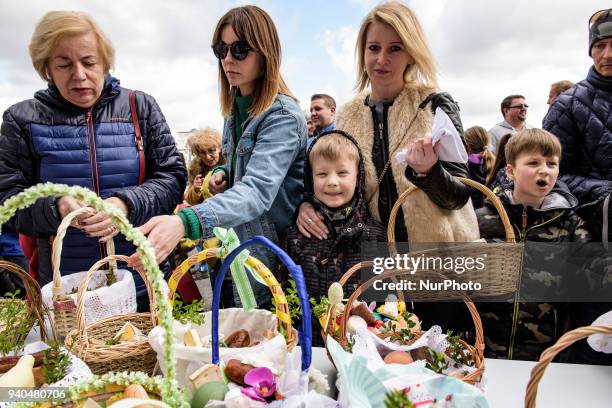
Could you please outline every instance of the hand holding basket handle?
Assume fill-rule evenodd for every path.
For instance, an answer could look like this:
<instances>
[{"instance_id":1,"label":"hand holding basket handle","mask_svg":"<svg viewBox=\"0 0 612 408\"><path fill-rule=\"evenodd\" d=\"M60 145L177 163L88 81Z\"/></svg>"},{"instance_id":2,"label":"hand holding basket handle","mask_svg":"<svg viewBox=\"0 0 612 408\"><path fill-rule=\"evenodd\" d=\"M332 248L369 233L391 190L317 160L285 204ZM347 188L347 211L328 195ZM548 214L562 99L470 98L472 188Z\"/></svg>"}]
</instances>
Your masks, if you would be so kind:
<instances>
[{"instance_id":1,"label":"hand holding basket handle","mask_svg":"<svg viewBox=\"0 0 612 408\"><path fill-rule=\"evenodd\" d=\"M302 350L302 370L306 370L310 367L311 361L312 334L311 317L311 312L302 269L299 265L295 264L291 258L281 249L270 240L262 236L255 236L255 237L242 243L239 247L233 250L224 260L215 281L213 292L212 321L212 360L213 364L219 364L219 311L221 291L221 287L226 273L235 257L243 250L248 247L254 245L262 245L273 251L281 260L288 270L296 283L297 291L302 311L302 326L298 333L299 342ZM282 289L278 286L276 287L269 287L273 295L282 294ZM256 268L258 273L262 274L266 272ZM268 281L267 277L262 275L263 280ZM288 314L288 309L284 312Z\"/></svg>"}]
</instances>

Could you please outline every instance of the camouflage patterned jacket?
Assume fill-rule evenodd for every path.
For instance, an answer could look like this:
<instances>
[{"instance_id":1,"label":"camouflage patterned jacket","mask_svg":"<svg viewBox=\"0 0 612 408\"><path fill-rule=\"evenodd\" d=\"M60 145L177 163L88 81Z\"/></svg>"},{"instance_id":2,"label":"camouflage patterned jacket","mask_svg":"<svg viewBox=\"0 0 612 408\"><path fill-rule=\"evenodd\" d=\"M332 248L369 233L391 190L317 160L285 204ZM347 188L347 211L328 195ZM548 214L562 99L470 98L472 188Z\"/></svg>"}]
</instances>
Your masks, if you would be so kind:
<instances>
[{"instance_id":1,"label":"camouflage patterned jacket","mask_svg":"<svg viewBox=\"0 0 612 408\"><path fill-rule=\"evenodd\" d=\"M553 344L567 329L568 303L542 302L548 297L542 294L542 287L551 292L560 287L563 281L570 278L554 274L554 267L543 270L534 270L533 265L544 260L549 261L550 253L535 249L540 243L579 242L590 242L590 237L582 220L574 211L578 200L559 184L547 196L540 209L529 207L514 203L511 190L500 191L496 194L501 200L513 226L517 241L528 242L525 251L524 265L521 280L521 294L526 288L539 290L537 302L517 302L513 295L503 297L497 302L479 302L478 307L483 323L486 348L486 357L528 360L537 360L542 351ZM503 239L505 235L501 219L489 200L477 213L481 237L487 239ZM554 259L554 254L548 265L558 265L559 259Z\"/></svg>"}]
</instances>

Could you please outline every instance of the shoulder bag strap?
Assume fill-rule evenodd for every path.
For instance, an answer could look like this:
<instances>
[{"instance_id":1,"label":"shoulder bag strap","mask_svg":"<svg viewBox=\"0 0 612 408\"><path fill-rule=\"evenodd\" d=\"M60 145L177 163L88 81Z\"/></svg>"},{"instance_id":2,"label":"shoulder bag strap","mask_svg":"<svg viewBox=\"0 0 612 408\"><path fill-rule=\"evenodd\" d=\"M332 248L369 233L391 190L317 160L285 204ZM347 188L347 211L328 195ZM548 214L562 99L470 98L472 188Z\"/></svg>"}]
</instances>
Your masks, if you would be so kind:
<instances>
[{"instance_id":1,"label":"shoulder bag strap","mask_svg":"<svg viewBox=\"0 0 612 408\"><path fill-rule=\"evenodd\" d=\"M138 119L135 96L137 91L131 90L129 94L129 98L130 108L133 124L135 132L135 138L136 144L138 151L140 168L139 173L138 183L139 185L144 183L146 170L145 157L143 146L143 141Z\"/></svg>"}]
</instances>

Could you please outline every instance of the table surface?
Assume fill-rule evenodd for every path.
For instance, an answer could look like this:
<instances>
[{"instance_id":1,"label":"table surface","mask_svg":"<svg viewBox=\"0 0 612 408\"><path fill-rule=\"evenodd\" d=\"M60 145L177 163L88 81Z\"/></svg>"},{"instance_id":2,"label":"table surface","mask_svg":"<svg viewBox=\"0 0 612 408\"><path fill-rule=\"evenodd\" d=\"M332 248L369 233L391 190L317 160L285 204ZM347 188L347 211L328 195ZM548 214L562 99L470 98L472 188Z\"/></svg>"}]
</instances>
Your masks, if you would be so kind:
<instances>
[{"instance_id":1,"label":"table surface","mask_svg":"<svg viewBox=\"0 0 612 408\"><path fill-rule=\"evenodd\" d=\"M551 363L547 368L538 388L538 408L555 407L575 407L606 408L612 407L612 366L599 366ZM486 396L491 408L519 408L524 406L525 393L531 370L536 362L485 359L485 372L487 377ZM313 348L313 365L324 373L328 374L332 388L335 382L336 370L329 360L324 348Z\"/></svg>"}]
</instances>

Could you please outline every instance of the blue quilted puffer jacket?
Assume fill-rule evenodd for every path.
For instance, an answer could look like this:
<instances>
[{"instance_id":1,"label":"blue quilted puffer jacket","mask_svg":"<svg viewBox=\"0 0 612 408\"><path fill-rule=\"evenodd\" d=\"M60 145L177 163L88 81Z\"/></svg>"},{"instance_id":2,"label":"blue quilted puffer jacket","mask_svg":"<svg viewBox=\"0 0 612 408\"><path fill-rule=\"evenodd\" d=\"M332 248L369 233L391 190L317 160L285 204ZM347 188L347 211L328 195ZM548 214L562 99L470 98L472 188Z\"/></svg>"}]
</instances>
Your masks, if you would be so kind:
<instances>
[{"instance_id":1,"label":"blue quilted puffer jacket","mask_svg":"<svg viewBox=\"0 0 612 408\"><path fill-rule=\"evenodd\" d=\"M181 200L186 183L186 170L164 117L154 98L141 92L136 93L137 112L145 149L146 173L144 184L138 185L140 167L129 103L129 90L120 87L118 79L107 75L101 97L92 108L84 109L71 104L62 98L54 84L36 93L34 98L15 104L4 112L0 140L0 202L35 184L47 181L87 187L104 199L114 195L121 198L129 208L129 221L136 226L141 225L155 215L170 214ZM18 212L12 221L17 231L23 234L38 238L40 284L44 284L52 280L50 244L60 222L53 197L40 199L32 206ZM88 269L96 261L106 254L95 238L89 238L77 229L69 228L63 243L61 270L64 275ZM116 253L130 255L135 248L120 235L115 238ZM139 295L145 290L141 279L137 277L136 282Z\"/></svg>"},{"instance_id":2,"label":"blue quilted puffer jacket","mask_svg":"<svg viewBox=\"0 0 612 408\"><path fill-rule=\"evenodd\" d=\"M571 191L579 200L580 204L585 204L599 201L609 193L612 176L612 78L602 76L591 66L587 78L559 96L551 107L543 121L543 128L549 131L558 137L562 146L562 156L560 166L561 179L568 185Z\"/></svg>"}]
</instances>

